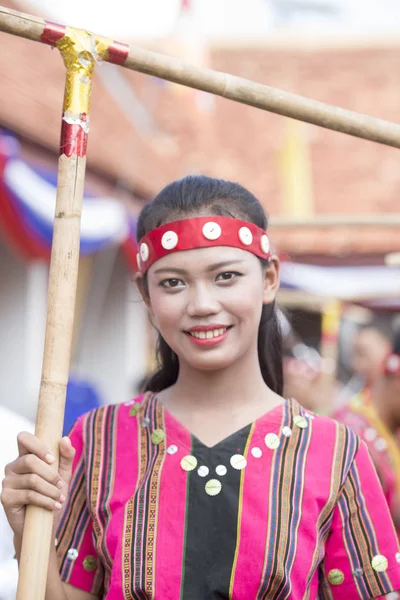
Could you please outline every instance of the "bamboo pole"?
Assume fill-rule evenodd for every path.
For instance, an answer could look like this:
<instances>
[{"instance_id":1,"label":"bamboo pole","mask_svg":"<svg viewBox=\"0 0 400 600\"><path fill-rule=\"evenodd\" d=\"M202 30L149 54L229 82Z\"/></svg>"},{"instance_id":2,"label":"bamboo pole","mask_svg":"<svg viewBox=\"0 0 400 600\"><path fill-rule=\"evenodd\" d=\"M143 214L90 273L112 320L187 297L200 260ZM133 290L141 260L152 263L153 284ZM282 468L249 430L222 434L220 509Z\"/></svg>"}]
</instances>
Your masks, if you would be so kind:
<instances>
[{"instance_id":1,"label":"bamboo pole","mask_svg":"<svg viewBox=\"0 0 400 600\"><path fill-rule=\"evenodd\" d=\"M200 90L261 109L357 137L400 148L400 125L385 121L327 104L221 72L194 66L174 58L117 42L86 32L92 39L103 40L108 46L108 50L102 58L107 61L118 64L127 68ZM52 36L43 38L43 32L50 24L42 19L0 7L0 30L21 37L54 45Z\"/></svg>"},{"instance_id":2,"label":"bamboo pole","mask_svg":"<svg viewBox=\"0 0 400 600\"><path fill-rule=\"evenodd\" d=\"M375 213L377 214L339 215L334 215L330 214L322 215L321 214L306 218L300 217L276 216L271 216L269 220L268 228L280 229L289 228L306 228L347 227L388 228L400 227L400 213L385 213L387 214Z\"/></svg>"},{"instance_id":3,"label":"bamboo pole","mask_svg":"<svg viewBox=\"0 0 400 600\"><path fill-rule=\"evenodd\" d=\"M55 43L62 55L67 69L61 133L57 194L52 249L49 275L48 308L42 373L36 427L36 435L43 440L54 456L58 458L58 446L62 431L64 407L70 360L79 259L80 231L80 222L86 163L86 148L88 132L88 119L91 85L94 66L93 45L97 54L104 52L103 46L84 32L77 30L48 28L45 35L52 35ZM42 508L27 506L20 562L20 572L17 595L17 600L42 600L45 595L47 572L53 524L53 513Z\"/></svg>"}]
</instances>

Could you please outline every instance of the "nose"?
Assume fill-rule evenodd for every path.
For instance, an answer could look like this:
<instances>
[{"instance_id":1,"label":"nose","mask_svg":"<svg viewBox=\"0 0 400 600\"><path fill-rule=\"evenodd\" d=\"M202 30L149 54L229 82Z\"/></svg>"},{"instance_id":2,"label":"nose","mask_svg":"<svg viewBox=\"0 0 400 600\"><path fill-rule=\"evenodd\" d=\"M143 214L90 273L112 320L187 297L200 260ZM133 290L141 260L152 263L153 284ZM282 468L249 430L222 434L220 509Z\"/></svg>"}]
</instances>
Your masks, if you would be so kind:
<instances>
[{"instance_id":1,"label":"nose","mask_svg":"<svg viewBox=\"0 0 400 600\"><path fill-rule=\"evenodd\" d=\"M220 305L217 297L216 296L216 291L205 284L199 284L191 288L187 308L187 314L191 317L202 317L217 314L220 310Z\"/></svg>"}]
</instances>

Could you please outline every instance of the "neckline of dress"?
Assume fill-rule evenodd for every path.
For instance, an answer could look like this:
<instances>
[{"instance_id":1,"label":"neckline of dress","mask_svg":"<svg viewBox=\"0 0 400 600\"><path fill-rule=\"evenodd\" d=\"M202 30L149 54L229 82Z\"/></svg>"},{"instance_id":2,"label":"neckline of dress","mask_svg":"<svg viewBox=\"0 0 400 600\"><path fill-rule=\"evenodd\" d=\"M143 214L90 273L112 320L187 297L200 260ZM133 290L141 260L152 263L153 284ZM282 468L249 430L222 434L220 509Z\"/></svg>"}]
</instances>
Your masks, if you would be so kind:
<instances>
[{"instance_id":1,"label":"neckline of dress","mask_svg":"<svg viewBox=\"0 0 400 600\"><path fill-rule=\"evenodd\" d=\"M246 430L250 430L256 428L263 430L252 440L255 442L269 432L265 430L264 425L278 425L282 424L284 412L291 414L300 414L300 407L294 398L285 399L280 403L261 415L256 419L231 433L211 446L206 444L194 434L176 417L159 401L156 393L152 392L148 392L143 399L143 410L152 399L163 414L163 419L167 426L168 421L173 425L172 434L168 431L169 439L174 439L174 429L179 434L180 440L180 445L184 445L189 451L192 445L182 443L182 439L187 438L194 440L199 444L201 448L210 451L214 451L221 447L225 446L234 439L241 436ZM285 407L287 407L288 411L284 411Z\"/></svg>"}]
</instances>

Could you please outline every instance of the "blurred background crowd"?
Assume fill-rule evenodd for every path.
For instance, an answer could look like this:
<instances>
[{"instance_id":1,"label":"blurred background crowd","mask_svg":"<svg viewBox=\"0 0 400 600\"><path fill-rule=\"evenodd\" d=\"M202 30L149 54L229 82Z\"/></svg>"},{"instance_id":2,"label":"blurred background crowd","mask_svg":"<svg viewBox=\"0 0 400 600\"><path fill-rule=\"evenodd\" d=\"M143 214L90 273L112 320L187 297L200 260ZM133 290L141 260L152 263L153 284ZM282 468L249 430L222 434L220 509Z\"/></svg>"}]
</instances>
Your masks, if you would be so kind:
<instances>
[{"instance_id":1,"label":"blurred background crowd","mask_svg":"<svg viewBox=\"0 0 400 600\"><path fill-rule=\"evenodd\" d=\"M154 333L133 283L136 266L135 224L140 209L166 183L192 172L239 181L261 200L270 218L269 236L283 264L279 300L284 343L285 395L294 396L311 411L332 415L357 429L371 449L396 525L400 527L400 453L396 434L400 424L400 350L397 332L400 326L400 175L398 150L308 125L104 63L97 65L93 89L77 303L70 381L68 387L65 432L79 414L101 404L125 401L138 392L154 363ZM103 4L89 0L0 0L4 6L96 32L191 62L394 122L400 122L400 45L400 4L394 0L148 0L118 0ZM59 53L43 45L3 34L0 69L0 468L16 455L15 433L33 429L40 378L46 308L47 281L55 198L60 121L65 71ZM15 580L12 541L0 511L0 600L13 599Z\"/></svg>"}]
</instances>

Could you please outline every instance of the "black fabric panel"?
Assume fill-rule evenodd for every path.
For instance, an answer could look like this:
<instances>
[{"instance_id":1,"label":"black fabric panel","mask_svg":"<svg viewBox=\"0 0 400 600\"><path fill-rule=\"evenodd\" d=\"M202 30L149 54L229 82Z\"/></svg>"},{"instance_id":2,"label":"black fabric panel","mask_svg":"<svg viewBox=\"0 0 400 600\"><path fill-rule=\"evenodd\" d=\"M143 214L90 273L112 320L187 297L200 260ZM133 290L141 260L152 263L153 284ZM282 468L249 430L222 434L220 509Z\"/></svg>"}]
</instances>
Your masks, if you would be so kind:
<instances>
[{"instance_id":1,"label":"black fabric panel","mask_svg":"<svg viewBox=\"0 0 400 600\"><path fill-rule=\"evenodd\" d=\"M198 460L197 468L188 474L188 505L186 519L186 537L183 586L181 600L205 600L228 599L231 575L236 546L241 471L233 468L229 461L234 454L243 454L251 426L248 426L210 449L194 437L192 439L192 453ZM209 496L205 490L205 484L211 479L218 479L222 485L221 492L215 496ZM203 464L211 470L206 477L201 477L197 471ZM215 470L218 465L224 465L228 472L223 476L218 476Z\"/></svg>"}]
</instances>

